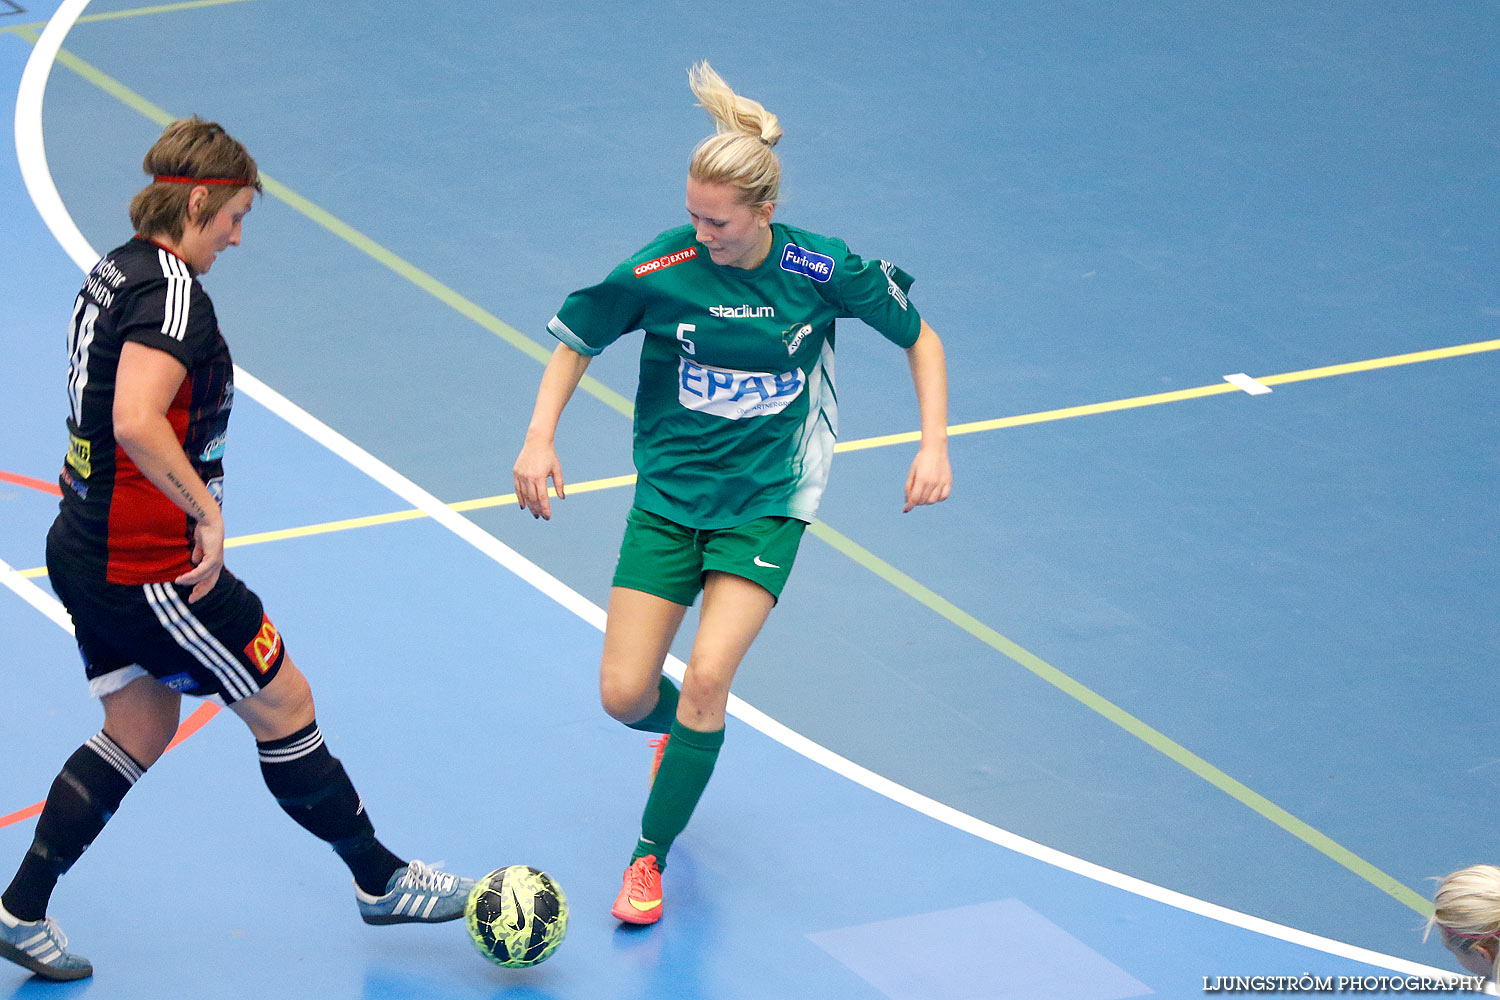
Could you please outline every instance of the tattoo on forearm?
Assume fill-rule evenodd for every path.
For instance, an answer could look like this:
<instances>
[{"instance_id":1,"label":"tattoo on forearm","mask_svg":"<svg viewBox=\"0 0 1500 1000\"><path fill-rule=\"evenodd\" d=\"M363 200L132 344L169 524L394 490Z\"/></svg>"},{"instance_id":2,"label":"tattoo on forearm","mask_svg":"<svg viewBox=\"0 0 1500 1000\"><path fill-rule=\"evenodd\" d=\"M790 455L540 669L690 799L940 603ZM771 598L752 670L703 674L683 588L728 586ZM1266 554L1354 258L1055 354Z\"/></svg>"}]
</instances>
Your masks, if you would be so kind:
<instances>
[{"instance_id":1,"label":"tattoo on forearm","mask_svg":"<svg viewBox=\"0 0 1500 1000\"><path fill-rule=\"evenodd\" d=\"M165 474L167 479L177 490L179 495L186 503L189 512L196 520L202 520L207 516L188 488L174 473L169 470Z\"/></svg>"}]
</instances>

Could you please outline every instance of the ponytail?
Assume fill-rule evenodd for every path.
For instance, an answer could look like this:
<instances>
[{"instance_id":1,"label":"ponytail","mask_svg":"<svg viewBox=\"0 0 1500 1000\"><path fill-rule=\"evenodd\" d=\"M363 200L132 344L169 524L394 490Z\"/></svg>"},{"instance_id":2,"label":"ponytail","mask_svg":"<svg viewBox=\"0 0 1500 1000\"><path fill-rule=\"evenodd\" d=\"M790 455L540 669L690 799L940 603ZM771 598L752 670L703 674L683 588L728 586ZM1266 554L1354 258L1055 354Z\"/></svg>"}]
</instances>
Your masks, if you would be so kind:
<instances>
[{"instance_id":1,"label":"ponytail","mask_svg":"<svg viewBox=\"0 0 1500 1000\"><path fill-rule=\"evenodd\" d=\"M690 88L715 121L716 133L698 144L690 160L689 176L701 182L726 185L737 189L740 203L752 206L776 203L779 199L780 163L772 148L784 135L777 118L757 101L737 95L705 60L689 69Z\"/></svg>"}]
</instances>

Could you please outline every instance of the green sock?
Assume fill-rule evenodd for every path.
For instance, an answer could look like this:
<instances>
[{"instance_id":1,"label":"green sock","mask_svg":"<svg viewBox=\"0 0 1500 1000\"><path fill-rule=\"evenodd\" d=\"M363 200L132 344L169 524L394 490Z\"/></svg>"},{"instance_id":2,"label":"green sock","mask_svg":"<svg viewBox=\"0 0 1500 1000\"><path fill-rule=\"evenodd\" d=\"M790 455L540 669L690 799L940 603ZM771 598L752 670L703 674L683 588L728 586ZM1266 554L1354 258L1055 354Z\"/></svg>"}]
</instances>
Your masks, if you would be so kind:
<instances>
[{"instance_id":1,"label":"green sock","mask_svg":"<svg viewBox=\"0 0 1500 1000\"><path fill-rule=\"evenodd\" d=\"M631 860L650 854L656 856L658 868L664 870L666 855L675 839L686 826L711 775L724 740L724 729L711 732L694 731L675 721L671 727L669 740L643 814L641 836Z\"/></svg>"},{"instance_id":2,"label":"green sock","mask_svg":"<svg viewBox=\"0 0 1500 1000\"><path fill-rule=\"evenodd\" d=\"M645 732L660 733L668 733L674 725L679 697L679 689L671 679L664 674L659 678L658 691L658 700L655 706L647 716L636 722L626 724L628 728Z\"/></svg>"}]
</instances>

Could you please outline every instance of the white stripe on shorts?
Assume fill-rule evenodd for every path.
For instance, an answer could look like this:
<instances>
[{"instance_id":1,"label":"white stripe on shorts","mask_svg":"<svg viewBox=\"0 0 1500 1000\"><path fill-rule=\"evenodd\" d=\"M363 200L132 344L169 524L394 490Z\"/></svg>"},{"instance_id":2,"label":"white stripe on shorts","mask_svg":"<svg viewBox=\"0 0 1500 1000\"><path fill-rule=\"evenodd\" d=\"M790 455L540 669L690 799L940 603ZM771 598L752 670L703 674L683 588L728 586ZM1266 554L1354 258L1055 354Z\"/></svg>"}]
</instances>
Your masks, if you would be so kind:
<instances>
[{"instance_id":1,"label":"white stripe on shorts","mask_svg":"<svg viewBox=\"0 0 1500 1000\"><path fill-rule=\"evenodd\" d=\"M200 663L217 677L231 702L249 696L258 690L247 670L201 623L170 584L154 583L142 586L144 593L163 628L170 634L180 647L192 654Z\"/></svg>"}]
</instances>

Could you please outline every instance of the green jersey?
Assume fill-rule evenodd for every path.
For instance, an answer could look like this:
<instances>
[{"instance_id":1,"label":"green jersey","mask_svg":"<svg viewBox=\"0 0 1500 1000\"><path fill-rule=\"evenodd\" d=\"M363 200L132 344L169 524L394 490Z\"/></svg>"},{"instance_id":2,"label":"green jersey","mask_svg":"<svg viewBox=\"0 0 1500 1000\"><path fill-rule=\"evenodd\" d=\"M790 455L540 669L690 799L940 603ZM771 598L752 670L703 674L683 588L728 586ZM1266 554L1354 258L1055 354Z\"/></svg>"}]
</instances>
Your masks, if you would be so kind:
<instances>
[{"instance_id":1,"label":"green jersey","mask_svg":"<svg viewBox=\"0 0 1500 1000\"><path fill-rule=\"evenodd\" d=\"M590 357L635 328L644 331L634 423L635 505L694 529L733 527L764 516L785 516L812 522L827 480L837 431L837 404L834 381L835 319L858 317L901 348L911 347L919 336L920 318L907 294L913 278L884 260L865 260L840 241L773 222L771 251L759 267L746 269L714 264L689 225L669 230L613 270L603 282L572 293L548 325L549 332L573 349Z\"/></svg>"}]
</instances>

